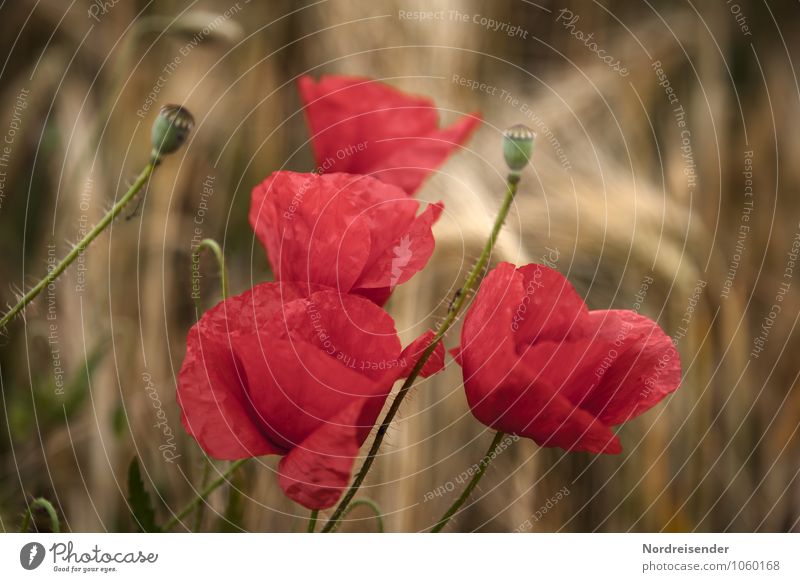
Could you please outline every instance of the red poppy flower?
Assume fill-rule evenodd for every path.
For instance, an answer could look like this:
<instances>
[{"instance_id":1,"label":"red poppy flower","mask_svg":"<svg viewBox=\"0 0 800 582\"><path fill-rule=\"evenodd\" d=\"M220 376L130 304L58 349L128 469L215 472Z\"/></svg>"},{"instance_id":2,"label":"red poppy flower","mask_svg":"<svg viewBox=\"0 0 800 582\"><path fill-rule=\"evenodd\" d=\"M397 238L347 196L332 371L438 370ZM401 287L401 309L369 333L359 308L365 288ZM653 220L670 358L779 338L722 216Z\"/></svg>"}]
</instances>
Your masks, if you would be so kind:
<instances>
[{"instance_id":1,"label":"red poppy flower","mask_svg":"<svg viewBox=\"0 0 800 582\"><path fill-rule=\"evenodd\" d=\"M395 380L408 374L433 334L429 331L402 351L391 316L373 303L355 295L340 295L333 290L317 287L308 295L304 286L288 283L265 283L223 302L205 313L189 332L186 355L179 376L177 395L183 425L211 457L228 460L274 454L283 456L278 466L279 483L288 497L313 510L333 506L348 483L354 459L377 418ZM440 348L422 369L425 376L442 369L443 352Z\"/></svg>"},{"instance_id":2,"label":"red poppy flower","mask_svg":"<svg viewBox=\"0 0 800 582\"><path fill-rule=\"evenodd\" d=\"M621 444L610 428L642 414L678 387L681 377L679 356L668 336L650 319L628 310L589 310L569 282L557 272L542 265L532 264L516 269L512 264L502 263L486 277L464 321L460 347L454 356L462 366L467 399L474 416L483 423L498 430L531 438L542 446L560 447L566 450L600 453L620 453Z\"/></svg>"},{"instance_id":3,"label":"red poppy flower","mask_svg":"<svg viewBox=\"0 0 800 582\"><path fill-rule=\"evenodd\" d=\"M365 78L340 76L324 76L317 83L309 76L299 78L298 87L312 136L313 151L320 171L374 175L383 181L399 186L410 195L416 191L431 172L440 166L455 149L464 143L481 121L478 113L463 117L447 128L439 129L438 113L431 99L406 94L386 84Z\"/></svg>"},{"instance_id":4,"label":"red poppy flower","mask_svg":"<svg viewBox=\"0 0 800 582\"><path fill-rule=\"evenodd\" d=\"M326 285L344 293L361 294L382 305L396 286L406 281L425 266L433 251L435 243L431 229L443 210L442 203L429 205L418 217L419 202L409 198L398 188L370 177L336 173L323 175L282 171L274 173L253 190L250 214L251 225L267 251L277 280Z\"/></svg>"}]
</instances>

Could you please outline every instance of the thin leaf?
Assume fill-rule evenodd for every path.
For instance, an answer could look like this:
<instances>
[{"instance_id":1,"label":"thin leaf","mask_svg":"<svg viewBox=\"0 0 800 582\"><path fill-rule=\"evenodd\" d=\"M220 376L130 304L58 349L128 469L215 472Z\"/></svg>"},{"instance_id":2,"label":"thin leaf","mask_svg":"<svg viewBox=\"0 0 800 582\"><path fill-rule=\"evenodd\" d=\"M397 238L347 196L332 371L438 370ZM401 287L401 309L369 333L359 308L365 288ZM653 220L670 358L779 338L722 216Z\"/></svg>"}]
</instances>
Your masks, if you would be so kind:
<instances>
[{"instance_id":1,"label":"thin leaf","mask_svg":"<svg viewBox=\"0 0 800 582\"><path fill-rule=\"evenodd\" d=\"M159 532L160 528L156 525L155 518L155 512L149 495L145 488L141 475L138 459L134 457L129 467L128 476L128 502L131 509L134 520L139 530L143 532Z\"/></svg>"}]
</instances>

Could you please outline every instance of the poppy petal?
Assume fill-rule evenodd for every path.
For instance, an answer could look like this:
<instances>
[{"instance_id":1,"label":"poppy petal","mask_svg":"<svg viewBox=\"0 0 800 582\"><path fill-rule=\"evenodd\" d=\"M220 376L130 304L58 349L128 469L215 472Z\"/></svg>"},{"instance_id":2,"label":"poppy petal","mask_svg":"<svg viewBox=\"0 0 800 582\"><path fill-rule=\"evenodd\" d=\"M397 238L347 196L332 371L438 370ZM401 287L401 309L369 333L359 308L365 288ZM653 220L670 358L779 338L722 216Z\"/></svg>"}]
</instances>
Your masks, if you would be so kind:
<instances>
[{"instance_id":1,"label":"poppy petal","mask_svg":"<svg viewBox=\"0 0 800 582\"><path fill-rule=\"evenodd\" d=\"M518 299L515 330L516 342L527 343L549 340L557 341L566 338L570 333L579 331L578 322L589 313L583 300L571 284L561 273L544 265L530 264L518 269L517 273L522 276L523 293Z\"/></svg>"},{"instance_id":2,"label":"poppy petal","mask_svg":"<svg viewBox=\"0 0 800 582\"><path fill-rule=\"evenodd\" d=\"M384 153L379 166L374 167L372 175L384 182L394 184L410 194L416 192L431 173L442 165L452 153L463 145L480 124L481 116L476 112L463 117L446 129L430 131L418 137L408 137L396 138L376 145L373 150L380 148Z\"/></svg>"},{"instance_id":3,"label":"poppy petal","mask_svg":"<svg viewBox=\"0 0 800 582\"><path fill-rule=\"evenodd\" d=\"M333 506L338 500L348 484L353 464L363 441L359 438L363 402L357 401L345 407L336 415L313 432L301 443L290 451L278 464L278 478L280 486L289 498L311 510L321 510Z\"/></svg>"},{"instance_id":4,"label":"poppy petal","mask_svg":"<svg viewBox=\"0 0 800 582\"><path fill-rule=\"evenodd\" d=\"M312 146L318 166L327 171L374 175L384 181L402 188L408 194L413 194L432 171L439 167L455 149L465 142L481 121L478 113L463 117L449 127L440 130L438 123L438 113L431 99L406 94L386 84L366 78L339 76L324 76L316 82L307 75L298 79L298 87L311 134Z\"/></svg>"},{"instance_id":5,"label":"poppy petal","mask_svg":"<svg viewBox=\"0 0 800 582\"><path fill-rule=\"evenodd\" d=\"M410 343L403 351L401 355L401 359L405 364L404 377L408 375L431 342L435 336L434 332L429 330ZM442 342L439 342L429 358L423 366L419 374L423 377L428 377L444 369L444 348Z\"/></svg>"},{"instance_id":6,"label":"poppy petal","mask_svg":"<svg viewBox=\"0 0 800 582\"><path fill-rule=\"evenodd\" d=\"M395 286L404 282L425 266L436 245L430 228L443 211L441 203L430 205L420 216L416 216L420 203L410 199L398 188L369 177L338 173L322 175L276 171L253 190L250 213L251 225L265 248L278 280L305 283L309 294L313 285L322 285L336 289L339 293L356 293L367 297L378 305L383 304Z\"/></svg>"},{"instance_id":7,"label":"poppy petal","mask_svg":"<svg viewBox=\"0 0 800 582\"><path fill-rule=\"evenodd\" d=\"M605 340L614 352L612 361L600 376L598 384L579 405L608 425L618 425L650 409L679 386L681 379L680 357L672 341L655 322L632 311L620 310L590 311L591 325L596 326L606 335Z\"/></svg>"},{"instance_id":8,"label":"poppy petal","mask_svg":"<svg viewBox=\"0 0 800 582\"><path fill-rule=\"evenodd\" d=\"M232 460L270 454L282 454L283 449L274 443L261 431L257 420L253 418L246 391L232 348L224 342L204 335L195 327L190 330L187 340L187 350L178 379L177 401L181 411L181 421L185 429L211 457L223 460Z\"/></svg>"},{"instance_id":9,"label":"poppy petal","mask_svg":"<svg viewBox=\"0 0 800 582\"><path fill-rule=\"evenodd\" d=\"M440 202L428 206L419 217L415 218L405 231L396 235L392 241L386 241L382 251L367 262L361 276L354 286L359 290L367 288L392 288L405 282L425 267L433 252L435 245L435 241L431 228L443 212L444 205Z\"/></svg>"},{"instance_id":10,"label":"poppy petal","mask_svg":"<svg viewBox=\"0 0 800 582\"><path fill-rule=\"evenodd\" d=\"M498 385L482 391L484 395L481 400L474 400L475 394L468 389L468 399L476 418L492 428L530 438L542 446L559 447L568 451L585 451L595 453L618 454L621 450L620 442L608 427L587 412L575 406L544 381L533 380L531 375L521 363L508 373Z\"/></svg>"},{"instance_id":11,"label":"poppy petal","mask_svg":"<svg viewBox=\"0 0 800 582\"><path fill-rule=\"evenodd\" d=\"M250 214L251 225L267 251L277 279L287 281L307 282L328 286L347 293L361 273L370 252L368 226L362 221L354 221L360 211L353 194L358 178L339 175L333 179L322 179L318 175L287 172L275 172L253 190Z\"/></svg>"},{"instance_id":12,"label":"poppy petal","mask_svg":"<svg viewBox=\"0 0 800 582\"><path fill-rule=\"evenodd\" d=\"M543 265L530 265L517 269L507 263L502 263L484 279L464 321L460 346L453 355L462 367L467 399L474 416L483 423L503 431L530 437L541 445L601 453L618 453L622 448L610 428L646 411L679 386L681 373L679 357L670 340L655 322L630 310L590 311L564 276Z\"/></svg>"}]
</instances>

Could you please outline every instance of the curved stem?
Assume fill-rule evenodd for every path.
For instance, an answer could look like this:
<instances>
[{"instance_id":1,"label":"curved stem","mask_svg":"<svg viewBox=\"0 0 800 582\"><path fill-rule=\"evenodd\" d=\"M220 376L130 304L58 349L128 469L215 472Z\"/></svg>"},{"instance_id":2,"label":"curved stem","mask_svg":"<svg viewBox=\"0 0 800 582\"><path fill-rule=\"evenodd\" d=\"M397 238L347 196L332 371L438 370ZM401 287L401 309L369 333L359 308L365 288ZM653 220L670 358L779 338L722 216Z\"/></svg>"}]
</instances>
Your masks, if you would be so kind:
<instances>
[{"instance_id":1,"label":"curved stem","mask_svg":"<svg viewBox=\"0 0 800 582\"><path fill-rule=\"evenodd\" d=\"M223 301L228 298L228 279L224 255L220 246L213 238L207 238L200 241L194 249L191 256L191 274L193 282L193 290L192 295L195 301L195 305L198 317L201 311L199 287L195 293L194 286L194 281L195 277L199 278L199 261L200 255L203 249L209 249L214 255L217 261L219 267L221 286L221 297ZM205 508L205 504L199 504L195 517L194 528L194 532L198 531L202 521ZM204 455L204 468L201 486L205 487L208 479L211 466L210 459Z\"/></svg>"},{"instance_id":2,"label":"curved stem","mask_svg":"<svg viewBox=\"0 0 800 582\"><path fill-rule=\"evenodd\" d=\"M208 481L212 464L207 455L204 455L203 470L201 483L201 487L205 487ZM197 512L195 516L193 531L198 532L202 524L205 508L205 504L199 504L197 508Z\"/></svg>"},{"instance_id":3,"label":"curved stem","mask_svg":"<svg viewBox=\"0 0 800 582\"><path fill-rule=\"evenodd\" d=\"M233 473L250 459L246 458L235 462L231 464L227 471L214 481L207 486L177 514L164 525L162 530L167 531L173 527L184 518L191 513L197 504L204 501L210 494L220 486L228 481Z\"/></svg>"},{"instance_id":4,"label":"curved stem","mask_svg":"<svg viewBox=\"0 0 800 582\"><path fill-rule=\"evenodd\" d=\"M47 513L50 520L51 528L51 533L60 533L60 522L56 511L52 504L46 499L41 497L33 500L24 512L22 523L19 529L19 533L27 533L31 523L33 509L37 507L44 509Z\"/></svg>"},{"instance_id":5,"label":"curved stem","mask_svg":"<svg viewBox=\"0 0 800 582\"><path fill-rule=\"evenodd\" d=\"M160 162L159 158L153 157L140 173L131 187L119 201L115 203L102 219L88 232L52 270L21 298L17 304L0 319L0 331L50 284L56 280L75 260L113 221L142 188L146 183Z\"/></svg>"},{"instance_id":6,"label":"curved stem","mask_svg":"<svg viewBox=\"0 0 800 582\"><path fill-rule=\"evenodd\" d=\"M221 285L221 291L222 301L228 298L228 278L226 268L224 255L220 246L213 238L206 238L200 242L192 253L191 271L193 282L195 277L199 277L199 259L201 251L205 248L211 250L215 257L219 266ZM193 295L198 314L200 310L200 305L199 288L196 293L193 285Z\"/></svg>"},{"instance_id":7,"label":"curved stem","mask_svg":"<svg viewBox=\"0 0 800 582\"><path fill-rule=\"evenodd\" d=\"M360 505L364 505L369 507L373 510L376 521L376 526L379 533L384 533L383 515L380 506L374 501L370 499L364 498L355 500L348 506L342 517L346 517L350 512Z\"/></svg>"},{"instance_id":8,"label":"curved stem","mask_svg":"<svg viewBox=\"0 0 800 582\"><path fill-rule=\"evenodd\" d=\"M308 533L314 533L318 517L319 510L312 510L309 519L307 530Z\"/></svg>"},{"instance_id":9,"label":"curved stem","mask_svg":"<svg viewBox=\"0 0 800 582\"><path fill-rule=\"evenodd\" d=\"M431 533L439 533L469 497L483 476L493 457L492 454L504 436L503 432L498 431L485 455L481 459L478 470L472 478L462 493L439 520L435 526L431 529Z\"/></svg>"},{"instance_id":10,"label":"curved stem","mask_svg":"<svg viewBox=\"0 0 800 582\"><path fill-rule=\"evenodd\" d=\"M517 191L520 178L519 173L511 173L507 178L506 192L489 237L479 258L467 276L463 286L456 292L447 314L431 342L424 351L394 399L378 430L364 462L350 487L343 497L332 516L322 529L323 533L332 531L362 484L374 461L390 425L398 411L403 400L424 366L446 333L456 320L470 292L486 266Z\"/></svg>"}]
</instances>

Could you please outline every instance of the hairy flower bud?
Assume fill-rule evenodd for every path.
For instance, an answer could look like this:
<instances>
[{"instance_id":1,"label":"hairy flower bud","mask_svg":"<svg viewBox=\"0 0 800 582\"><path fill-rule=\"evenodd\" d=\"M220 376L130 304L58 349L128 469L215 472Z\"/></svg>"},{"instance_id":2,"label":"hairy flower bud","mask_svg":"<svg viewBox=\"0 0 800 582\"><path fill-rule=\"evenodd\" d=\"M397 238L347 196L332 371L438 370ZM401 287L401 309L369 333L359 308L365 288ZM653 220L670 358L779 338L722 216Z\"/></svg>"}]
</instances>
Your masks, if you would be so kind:
<instances>
[{"instance_id":1,"label":"hairy flower bud","mask_svg":"<svg viewBox=\"0 0 800 582\"><path fill-rule=\"evenodd\" d=\"M171 154L178 150L186 140L194 126L194 119L190 112L182 106L176 105L166 105L161 108L152 128L151 138L153 149L153 157L160 158L166 154Z\"/></svg>"}]
</instances>

